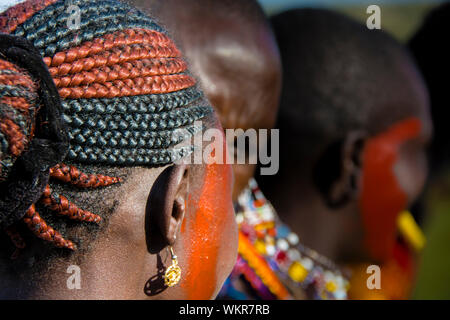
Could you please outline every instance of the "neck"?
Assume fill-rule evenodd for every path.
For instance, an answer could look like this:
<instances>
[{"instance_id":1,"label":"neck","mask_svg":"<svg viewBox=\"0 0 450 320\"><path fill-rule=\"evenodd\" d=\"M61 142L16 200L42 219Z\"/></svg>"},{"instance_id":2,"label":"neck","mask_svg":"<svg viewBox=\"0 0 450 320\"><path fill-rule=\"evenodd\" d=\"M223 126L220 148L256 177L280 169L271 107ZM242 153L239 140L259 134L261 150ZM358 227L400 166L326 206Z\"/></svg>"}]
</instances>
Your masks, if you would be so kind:
<instances>
[{"instance_id":1,"label":"neck","mask_svg":"<svg viewBox=\"0 0 450 320\"><path fill-rule=\"evenodd\" d=\"M289 226L299 236L301 243L316 251L320 254L336 262L347 262L347 256L350 256L355 250L360 251L356 246L362 243L362 237L358 211L355 203L350 204L341 209L333 210L327 207L318 192L313 188L312 183L299 183L298 179L291 178L290 181L283 181L283 192L278 192L277 188L270 188L263 191L274 206L281 220Z\"/></svg>"}]
</instances>

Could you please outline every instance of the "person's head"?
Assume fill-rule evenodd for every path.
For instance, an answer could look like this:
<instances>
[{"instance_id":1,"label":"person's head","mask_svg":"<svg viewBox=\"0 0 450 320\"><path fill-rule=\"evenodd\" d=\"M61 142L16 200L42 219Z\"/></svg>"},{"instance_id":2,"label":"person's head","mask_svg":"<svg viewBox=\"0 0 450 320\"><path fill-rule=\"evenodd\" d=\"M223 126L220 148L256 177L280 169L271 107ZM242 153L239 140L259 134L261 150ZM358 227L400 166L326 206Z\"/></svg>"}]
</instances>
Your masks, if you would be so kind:
<instances>
[{"instance_id":1,"label":"person's head","mask_svg":"<svg viewBox=\"0 0 450 320\"><path fill-rule=\"evenodd\" d=\"M449 130L446 119L448 115L447 106L448 97L446 93L447 91L446 78L450 71L450 64L448 60L450 52L446 44L445 39L450 33L450 25L447 23L450 16L450 4L443 4L432 11L426 18L423 24L417 32L409 42L409 47L425 80L429 90L431 109L431 113L434 129L434 135L430 150L432 173L438 173L440 168L447 167L450 159Z\"/></svg>"},{"instance_id":2,"label":"person's head","mask_svg":"<svg viewBox=\"0 0 450 320\"><path fill-rule=\"evenodd\" d=\"M174 43L164 30L148 16L124 3L116 1L42 1L24 1L0 14L0 101L0 222L2 231L0 242L1 297L32 298L135 299L146 298L167 299L208 299L215 296L233 266L237 251L237 233L231 201L232 173L230 166L215 164L190 164L186 161L194 150L189 141L193 135L202 135L202 127L222 129L212 108L203 96ZM180 284L168 289L164 284L164 273L171 263L170 246L172 246L182 271ZM77 275L81 279L80 290L71 290L69 284L76 285Z\"/></svg>"},{"instance_id":3,"label":"person's head","mask_svg":"<svg viewBox=\"0 0 450 320\"><path fill-rule=\"evenodd\" d=\"M256 0L193 0L189 1L181 0L133 0L135 4L149 10L171 31L185 54L193 73L198 76L204 92L217 111L223 127L227 129L272 129L278 108L281 83L281 64L278 49L270 25ZM233 165L235 181L233 199L237 198L255 172L255 164L249 164L247 158L246 165Z\"/></svg>"},{"instance_id":4,"label":"person's head","mask_svg":"<svg viewBox=\"0 0 450 320\"><path fill-rule=\"evenodd\" d=\"M313 203L316 197L323 214L323 226L330 236L339 232L344 244L342 250L356 250L359 255L362 248L354 248L363 241L351 237L365 237L365 243L372 258L383 259L390 254L395 238L397 214L415 199L422 189L427 171L425 156L425 147L431 135L427 93L421 78L409 56L402 46L382 31L368 29L363 25L337 13L317 9L305 9L285 12L274 17L272 21L283 63L283 87L277 127L280 131L280 174L263 180L263 187L271 188L275 207L289 206L305 213L305 228L308 228L308 216L312 221L319 213L305 210L307 203ZM355 255L355 252L340 252L340 255Z\"/></svg>"}]
</instances>

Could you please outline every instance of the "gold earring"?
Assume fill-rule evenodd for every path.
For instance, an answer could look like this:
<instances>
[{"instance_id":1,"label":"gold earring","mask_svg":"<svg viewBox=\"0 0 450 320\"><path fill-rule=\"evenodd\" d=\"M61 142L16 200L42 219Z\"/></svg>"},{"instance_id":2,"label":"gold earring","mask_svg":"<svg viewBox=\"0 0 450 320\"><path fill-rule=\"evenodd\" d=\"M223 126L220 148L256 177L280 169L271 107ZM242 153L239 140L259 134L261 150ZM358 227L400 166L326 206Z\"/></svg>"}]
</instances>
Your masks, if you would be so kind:
<instances>
[{"instance_id":1,"label":"gold earring","mask_svg":"<svg viewBox=\"0 0 450 320\"><path fill-rule=\"evenodd\" d=\"M173 249L170 245L169 249L171 256L172 262L171 266L168 267L165 273L164 278L165 285L169 287L175 286L180 280L181 276L181 269L178 264L177 256L174 254Z\"/></svg>"}]
</instances>

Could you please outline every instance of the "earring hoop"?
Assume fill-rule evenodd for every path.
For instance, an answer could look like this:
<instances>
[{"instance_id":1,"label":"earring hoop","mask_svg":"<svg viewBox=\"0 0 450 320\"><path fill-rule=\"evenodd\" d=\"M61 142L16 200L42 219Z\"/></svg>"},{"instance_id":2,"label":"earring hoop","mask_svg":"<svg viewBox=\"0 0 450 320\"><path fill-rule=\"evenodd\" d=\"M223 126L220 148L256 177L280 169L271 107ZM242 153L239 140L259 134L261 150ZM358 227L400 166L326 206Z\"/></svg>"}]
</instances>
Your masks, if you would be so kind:
<instances>
[{"instance_id":1,"label":"earring hoop","mask_svg":"<svg viewBox=\"0 0 450 320\"><path fill-rule=\"evenodd\" d=\"M169 251L171 255L172 264L168 267L165 273L164 278L164 282L167 287L172 287L174 286L180 281L181 277L181 269L178 264L177 256L174 254L172 246L169 246Z\"/></svg>"}]
</instances>

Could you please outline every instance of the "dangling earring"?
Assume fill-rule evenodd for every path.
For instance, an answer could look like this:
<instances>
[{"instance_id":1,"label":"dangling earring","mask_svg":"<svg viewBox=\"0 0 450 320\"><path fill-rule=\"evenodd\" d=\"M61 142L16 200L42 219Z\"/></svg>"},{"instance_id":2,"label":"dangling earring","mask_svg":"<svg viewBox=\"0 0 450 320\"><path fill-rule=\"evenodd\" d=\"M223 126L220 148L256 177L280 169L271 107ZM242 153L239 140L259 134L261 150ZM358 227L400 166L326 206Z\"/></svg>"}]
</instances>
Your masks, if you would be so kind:
<instances>
[{"instance_id":1,"label":"dangling earring","mask_svg":"<svg viewBox=\"0 0 450 320\"><path fill-rule=\"evenodd\" d=\"M169 287L175 286L180 280L181 276L181 269L178 264L177 256L174 254L173 249L170 245L169 249L171 256L172 262L171 266L168 267L165 273L164 278L165 285Z\"/></svg>"}]
</instances>

